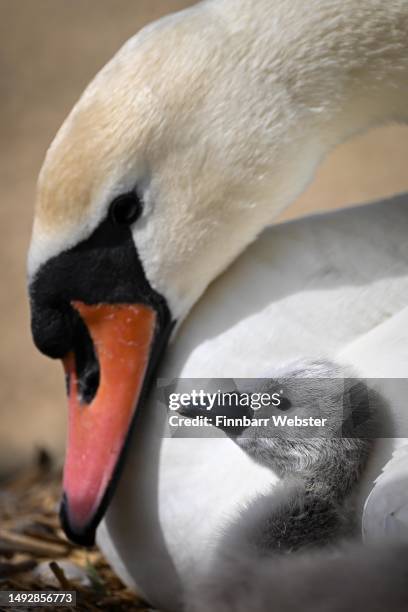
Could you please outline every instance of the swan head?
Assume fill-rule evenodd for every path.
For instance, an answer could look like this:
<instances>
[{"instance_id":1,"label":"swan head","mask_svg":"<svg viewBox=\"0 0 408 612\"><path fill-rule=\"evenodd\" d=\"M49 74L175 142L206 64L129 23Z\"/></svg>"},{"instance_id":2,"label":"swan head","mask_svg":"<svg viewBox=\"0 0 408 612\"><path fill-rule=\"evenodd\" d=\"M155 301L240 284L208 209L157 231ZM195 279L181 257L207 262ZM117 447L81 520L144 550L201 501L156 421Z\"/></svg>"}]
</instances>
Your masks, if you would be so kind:
<instances>
[{"instance_id":1,"label":"swan head","mask_svg":"<svg viewBox=\"0 0 408 612\"><path fill-rule=\"evenodd\" d=\"M287 136L281 103L266 119L265 91L254 82L246 64L230 57L241 47L212 15L202 16L203 8L171 17L147 28L126 44L89 85L51 144L39 177L35 218L28 263L33 335L38 348L50 357L63 359L67 379L70 411L62 516L67 535L81 543L90 543L109 500L131 426L174 325L182 320L210 282L237 256L271 218L267 199L274 198L278 208L299 189L299 182L287 180L298 156L287 147L284 155L280 146Z\"/></svg>"}]
</instances>

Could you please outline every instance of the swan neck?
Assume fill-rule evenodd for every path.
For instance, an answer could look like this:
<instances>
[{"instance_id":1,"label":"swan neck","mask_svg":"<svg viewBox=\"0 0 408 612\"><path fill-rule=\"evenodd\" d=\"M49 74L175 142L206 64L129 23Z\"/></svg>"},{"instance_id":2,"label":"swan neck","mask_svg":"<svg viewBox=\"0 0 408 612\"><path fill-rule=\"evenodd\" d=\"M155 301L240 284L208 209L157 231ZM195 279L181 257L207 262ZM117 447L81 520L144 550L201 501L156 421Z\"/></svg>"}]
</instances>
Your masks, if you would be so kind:
<instances>
[{"instance_id":1,"label":"swan neck","mask_svg":"<svg viewBox=\"0 0 408 612\"><path fill-rule=\"evenodd\" d=\"M316 0L307 3L302 0L258 0L254 8L253 0L217 0L218 10L221 14L223 1L227 3L234 16L228 27L231 40L235 38L242 48L242 29L249 31L245 52L249 63L257 73L256 87L265 101L253 100L254 107L263 108L273 126L269 147L277 152L271 157L273 168L279 168L279 175L273 173L273 184L268 186L269 201L273 203L268 218L269 222L301 193L312 177L321 160L338 144L373 127L392 122L408 122L407 92L408 88L408 2L401 0L386 3L381 0Z\"/></svg>"}]
</instances>

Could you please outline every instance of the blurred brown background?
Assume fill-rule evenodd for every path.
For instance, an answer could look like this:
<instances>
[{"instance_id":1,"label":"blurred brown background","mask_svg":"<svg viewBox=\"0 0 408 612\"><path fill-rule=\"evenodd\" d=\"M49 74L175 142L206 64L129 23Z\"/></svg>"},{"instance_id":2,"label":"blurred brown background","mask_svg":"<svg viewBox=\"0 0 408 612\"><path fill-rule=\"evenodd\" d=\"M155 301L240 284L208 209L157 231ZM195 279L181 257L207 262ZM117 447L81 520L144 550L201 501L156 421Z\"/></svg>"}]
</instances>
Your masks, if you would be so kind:
<instances>
[{"instance_id":1,"label":"blurred brown background","mask_svg":"<svg viewBox=\"0 0 408 612\"><path fill-rule=\"evenodd\" d=\"M146 23L168 12L180 9L194 3L178 0L0 0L0 104L0 170L2 199L0 209L0 268L1 272L0 323L0 398L1 402L0 453L0 473L29 459L35 446L46 446L56 453L61 453L64 441L65 415L64 385L61 367L38 354L31 344L28 309L25 290L25 261L30 232L36 177L46 149L57 129L87 83L124 41ZM406 162L408 158L408 128L396 126L375 131L337 149L323 165L314 183L285 216L291 217L313 210L332 208L368 200L408 189Z\"/></svg>"}]
</instances>

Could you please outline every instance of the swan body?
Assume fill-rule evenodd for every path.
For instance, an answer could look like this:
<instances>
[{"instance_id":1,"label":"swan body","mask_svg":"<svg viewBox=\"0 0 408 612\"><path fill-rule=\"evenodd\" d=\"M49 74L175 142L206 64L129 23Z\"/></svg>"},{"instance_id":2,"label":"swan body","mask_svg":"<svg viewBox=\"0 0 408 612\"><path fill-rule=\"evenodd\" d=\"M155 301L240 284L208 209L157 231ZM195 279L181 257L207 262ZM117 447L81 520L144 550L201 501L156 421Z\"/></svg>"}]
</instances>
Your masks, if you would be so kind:
<instances>
[{"instance_id":1,"label":"swan body","mask_svg":"<svg viewBox=\"0 0 408 612\"><path fill-rule=\"evenodd\" d=\"M208 0L147 27L127 43L90 84L60 130L48 152L39 179L36 211L28 264L34 340L42 352L64 360L68 381L70 417L61 519L70 538L87 545L92 542L97 525L110 505L98 536L102 548L121 577L162 609L178 610L185 595L213 564L222 530L239 521L243 509L280 482L275 471L254 462L228 438L173 439L166 434L166 415L155 400L156 369L162 378L267 377L293 359L325 356L354 367L359 376L388 377L394 361L401 376L406 376L408 359L400 322L405 319L408 290L405 198L265 229L304 188L323 157L340 141L380 123L408 120L405 97L408 68L408 4L404 1L328 1ZM359 517L374 480L396 449L393 439L381 441L361 485L357 504ZM380 384L391 420L406 423L402 402ZM115 486L126 443L128 450L122 476ZM368 501L364 516L372 516Z\"/></svg>"},{"instance_id":2,"label":"swan body","mask_svg":"<svg viewBox=\"0 0 408 612\"><path fill-rule=\"evenodd\" d=\"M408 292L407 253L403 259L393 245L401 243L408 227L407 198L401 195L393 200L307 218L269 228L209 289L191 313L171 346L159 374L164 379L186 378L255 377L271 375L284 364L300 358L320 358L328 355L354 367L362 376L387 379L378 388L385 393L391 417L407 428L405 396L395 397L395 387L387 380L393 374L406 377L408 370L408 342L402 325L393 326L394 320L407 316L405 303ZM214 551L224 528L238 518L242 508L258 495L269 491L279 480L274 472L252 462L228 439L198 438L184 439L162 438L159 448L157 436L166 429L167 417L153 396L132 444L123 475L97 542L125 580L162 605L178 599L173 587L184 590L211 566ZM361 516L364 503L382 469L390 459L398 441L383 439L380 443L363 479L357 505ZM388 333L379 332L384 326L393 327ZM366 308L367 301L373 306L368 317ZM383 359L382 371L377 365Z\"/></svg>"}]
</instances>

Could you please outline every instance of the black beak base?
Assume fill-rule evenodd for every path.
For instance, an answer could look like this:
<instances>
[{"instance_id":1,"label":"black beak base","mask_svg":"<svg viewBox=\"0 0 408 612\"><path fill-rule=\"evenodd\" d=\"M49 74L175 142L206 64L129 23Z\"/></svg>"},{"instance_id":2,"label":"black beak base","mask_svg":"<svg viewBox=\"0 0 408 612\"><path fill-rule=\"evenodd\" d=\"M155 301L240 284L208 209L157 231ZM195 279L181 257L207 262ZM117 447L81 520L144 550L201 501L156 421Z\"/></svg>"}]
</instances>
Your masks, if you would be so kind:
<instances>
[{"instance_id":1,"label":"black beak base","mask_svg":"<svg viewBox=\"0 0 408 612\"><path fill-rule=\"evenodd\" d=\"M166 300L152 288L146 276L134 244L130 227L115 226L107 217L87 240L51 259L40 268L30 286L30 292L33 338L40 351L53 358L63 358L71 351L75 352L79 369L87 372L92 371L92 384L86 386L90 388L90 400L94 396L98 381L99 373L95 367L90 369L97 361L89 348L91 343L85 342L87 335L72 306L72 302L79 301L89 305L108 304L145 304L154 309L157 314L156 330L148 365L139 399L139 412L144 403L160 358L163 353L174 325ZM136 417L130 427L112 479L95 514L87 526L76 529L70 520L69 501L63 493L60 509L60 518L63 529L70 540L82 546L94 546L97 527L103 516L112 497L124 460ZM82 354L82 368L77 356Z\"/></svg>"}]
</instances>

